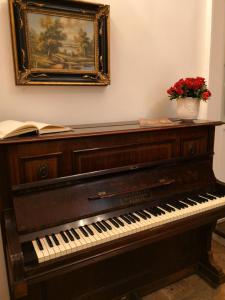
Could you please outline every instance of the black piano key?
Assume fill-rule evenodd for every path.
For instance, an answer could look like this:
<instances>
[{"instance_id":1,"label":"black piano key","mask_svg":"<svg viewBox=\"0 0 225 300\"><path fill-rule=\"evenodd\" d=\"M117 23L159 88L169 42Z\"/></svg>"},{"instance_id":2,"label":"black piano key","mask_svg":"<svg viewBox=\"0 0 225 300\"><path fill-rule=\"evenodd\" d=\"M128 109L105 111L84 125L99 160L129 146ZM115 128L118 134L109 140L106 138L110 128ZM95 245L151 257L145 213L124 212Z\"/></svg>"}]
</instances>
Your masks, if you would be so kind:
<instances>
[{"instance_id":1,"label":"black piano key","mask_svg":"<svg viewBox=\"0 0 225 300\"><path fill-rule=\"evenodd\" d=\"M60 244L56 236L54 235L56 234L53 234L51 235L56 245L59 246Z\"/></svg>"},{"instance_id":2,"label":"black piano key","mask_svg":"<svg viewBox=\"0 0 225 300\"><path fill-rule=\"evenodd\" d=\"M154 216L157 217L159 214L152 208L147 208L146 210Z\"/></svg>"},{"instance_id":3,"label":"black piano key","mask_svg":"<svg viewBox=\"0 0 225 300\"><path fill-rule=\"evenodd\" d=\"M89 235L85 229L81 226L79 228L82 233L85 237L88 237Z\"/></svg>"},{"instance_id":4,"label":"black piano key","mask_svg":"<svg viewBox=\"0 0 225 300\"><path fill-rule=\"evenodd\" d=\"M84 226L86 230L89 234L93 236L94 234L94 233L88 225L86 225Z\"/></svg>"},{"instance_id":5,"label":"black piano key","mask_svg":"<svg viewBox=\"0 0 225 300\"><path fill-rule=\"evenodd\" d=\"M63 240L65 243L69 243L69 241L67 237L62 230L61 232L60 230L60 234L63 239Z\"/></svg>"},{"instance_id":6,"label":"black piano key","mask_svg":"<svg viewBox=\"0 0 225 300\"><path fill-rule=\"evenodd\" d=\"M135 224L137 221L140 221L136 219L135 216L132 215L132 213L128 213L128 215L132 218L133 218Z\"/></svg>"},{"instance_id":7,"label":"black piano key","mask_svg":"<svg viewBox=\"0 0 225 300\"><path fill-rule=\"evenodd\" d=\"M175 200L174 199L173 204L175 204L181 209L183 209L187 206L186 205L177 200Z\"/></svg>"},{"instance_id":8,"label":"black piano key","mask_svg":"<svg viewBox=\"0 0 225 300\"><path fill-rule=\"evenodd\" d=\"M71 231L67 230L65 231L68 237L71 241L74 241L74 237L73 236L70 232Z\"/></svg>"},{"instance_id":9,"label":"black piano key","mask_svg":"<svg viewBox=\"0 0 225 300\"><path fill-rule=\"evenodd\" d=\"M162 215L166 213L162 210L161 210L158 206L154 208L160 213L158 214Z\"/></svg>"},{"instance_id":10,"label":"black piano key","mask_svg":"<svg viewBox=\"0 0 225 300\"><path fill-rule=\"evenodd\" d=\"M151 214L145 210L146 211L142 211L144 214L145 212L145 215L149 218L151 218Z\"/></svg>"},{"instance_id":11,"label":"black piano key","mask_svg":"<svg viewBox=\"0 0 225 300\"><path fill-rule=\"evenodd\" d=\"M150 214L147 213L143 210L138 211L145 216L146 216L147 219L150 219L151 218Z\"/></svg>"},{"instance_id":12,"label":"black piano key","mask_svg":"<svg viewBox=\"0 0 225 300\"><path fill-rule=\"evenodd\" d=\"M76 230L73 228L71 229L70 229L75 238L78 240L80 239L80 237Z\"/></svg>"},{"instance_id":13,"label":"black piano key","mask_svg":"<svg viewBox=\"0 0 225 300\"><path fill-rule=\"evenodd\" d=\"M202 196L208 198L206 199L214 200L218 198L216 196L212 196L206 193L204 194L199 194Z\"/></svg>"},{"instance_id":14,"label":"black piano key","mask_svg":"<svg viewBox=\"0 0 225 300\"><path fill-rule=\"evenodd\" d=\"M50 240L49 236L46 235L45 237L47 242L48 246L52 248L53 246L51 239Z\"/></svg>"},{"instance_id":15,"label":"black piano key","mask_svg":"<svg viewBox=\"0 0 225 300\"><path fill-rule=\"evenodd\" d=\"M139 211L135 211L135 215L136 214L142 219L147 220L147 217L144 215ZM139 220L140 222L140 219Z\"/></svg>"},{"instance_id":16,"label":"black piano key","mask_svg":"<svg viewBox=\"0 0 225 300\"><path fill-rule=\"evenodd\" d=\"M92 224L95 229L100 233L102 233L102 231L100 227L95 223Z\"/></svg>"},{"instance_id":17,"label":"black piano key","mask_svg":"<svg viewBox=\"0 0 225 300\"><path fill-rule=\"evenodd\" d=\"M203 204L204 200L203 198L200 198L196 196L191 196L187 198L191 200L192 200L201 204L202 202Z\"/></svg>"},{"instance_id":18,"label":"black piano key","mask_svg":"<svg viewBox=\"0 0 225 300\"><path fill-rule=\"evenodd\" d=\"M125 217L129 219L132 223L136 223L136 220L133 218L131 218L133 217L128 214L125 214Z\"/></svg>"},{"instance_id":19,"label":"black piano key","mask_svg":"<svg viewBox=\"0 0 225 300\"><path fill-rule=\"evenodd\" d=\"M148 214L146 214L143 210L139 210L141 211L138 211L145 220L148 220L146 219L150 218Z\"/></svg>"},{"instance_id":20,"label":"black piano key","mask_svg":"<svg viewBox=\"0 0 225 300\"><path fill-rule=\"evenodd\" d=\"M201 197L199 195L197 196L199 199L203 199L203 202L208 202L212 200Z\"/></svg>"},{"instance_id":21,"label":"black piano key","mask_svg":"<svg viewBox=\"0 0 225 300\"><path fill-rule=\"evenodd\" d=\"M132 222L123 215L121 215L120 218L125 221L125 224L126 222L129 226L131 223Z\"/></svg>"},{"instance_id":22,"label":"black piano key","mask_svg":"<svg viewBox=\"0 0 225 300\"><path fill-rule=\"evenodd\" d=\"M130 213L131 216L138 222L140 222L140 218L136 215L138 215L136 211L134 215L134 213Z\"/></svg>"},{"instance_id":23,"label":"black piano key","mask_svg":"<svg viewBox=\"0 0 225 300\"><path fill-rule=\"evenodd\" d=\"M165 205L162 204L158 206L158 207L163 209L170 213L171 211L172 213L172 208L169 207Z\"/></svg>"},{"instance_id":24,"label":"black piano key","mask_svg":"<svg viewBox=\"0 0 225 300\"><path fill-rule=\"evenodd\" d=\"M116 217L114 217L114 221L115 219L116 221L120 226L124 227L124 223L119 219Z\"/></svg>"},{"instance_id":25,"label":"black piano key","mask_svg":"<svg viewBox=\"0 0 225 300\"><path fill-rule=\"evenodd\" d=\"M105 231L108 231L109 230L107 226L103 223L103 219L102 221L100 221L101 226L105 228Z\"/></svg>"},{"instance_id":26,"label":"black piano key","mask_svg":"<svg viewBox=\"0 0 225 300\"><path fill-rule=\"evenodd\" d=\"M182 205L183 208L187 208L188 206L188 205L180 201L183 201L181 200L177 201Z\"/></svg>"},{"instance_id":27,"label":"black piano key","mask_svg":"<svg viewBox=\"0 0 225 300\"><path fill-rule=\"evenodd\" d=\"M116 221L112 219L114 218L110 218L109 220L111 224L112 224L117 228L119 228L119 226L117 222L114 222Z\"/></svg>"},{"instance_id":28,"label":"black piano key","mask_svg":"<svg viewBox=\"0 0 225 300\"><path fill-rule=\"evenodd\" d=\"M112 218L112 220L119 226L116 228L120 228L121 227L119 223L115 220L115 217Z\"/></svg>"},{"instance_id":29,"label":"black piano key","mask_svg":"<svg viewBox=\"0 0 225 300\"><path fill-rule=\"evenodd\" d=\"M112 230L112 228L110 224L109 224L104 220L103 219L102 223L104 226L110 230Z\"/></svg>"},{"instance_id":30,"label":"black piano key","mask_svg":"<svg viewBox=\"0 0 225 300\"><path fill-rule=\"evenodd\" d=\"M176 211L176 209L170 206L165 203L164 205L163 203L163 207L166 209L170 209L172 211L170 212Z\"/></svg>"},{"instance_id":31,"label":"black piano key","mask_svg":"<svg viewBox=\"0 0 225 300\"><path fill-rule=\"evenodd\" d=\"M212 200L209 199L206 199L204 196L204 198L199 195L196 197L203 199L204 202L208 202Z\"/></svg>"},{"instance_id":32,"label":"black piano key","mask_svg":"<svg viewBox=\"0 0 225 300\"><path fill-rule=\"evenodd\" d=\"M197 205L197 203L188 199L187 200L186 198L181 201L184 202L191 206L193 206Z\"/></svg>"},{"instance_id":33,"label":"black piano key","mask_svg":"<svg viewBox=\"0 0 225 300\"><path fill-rule=\"evenodd\" d=\"M182 210L182 206L176 201L172 201L168 202L168 204L180 210L181 208Z\"/></svg>"},{"instance_id":34,"label":"black piano key","mask_svg":"<svg viewBox=\"0 0 225 300\"><path fill-rule=\"evenodd\" d=\"M220 191L216 191L211 193L209 193L219 198L222 197L224 197L224 193Z\"/></svg>"},{"instance_id":35,"label":"black piano key","mask_svg":"<svg viewBox=\"0 0 225 300\"><path fill-rule=\"evenodd\" d=\"M36 238L36 240L39 250L42 250L40 251L44 250L43 246L40 240L38 239L40 238Z\"/></svg>"},{"instance_id":36,"label":"black piano key","mask_svg":"<svg viewBox=\"0 0 225 300\"><path fill-rule=\"evenodd\" d=\"M102 223L98 221L98 222L95 223L105 232L107 231L107 229Z\"/></svg>"}]
</instances>

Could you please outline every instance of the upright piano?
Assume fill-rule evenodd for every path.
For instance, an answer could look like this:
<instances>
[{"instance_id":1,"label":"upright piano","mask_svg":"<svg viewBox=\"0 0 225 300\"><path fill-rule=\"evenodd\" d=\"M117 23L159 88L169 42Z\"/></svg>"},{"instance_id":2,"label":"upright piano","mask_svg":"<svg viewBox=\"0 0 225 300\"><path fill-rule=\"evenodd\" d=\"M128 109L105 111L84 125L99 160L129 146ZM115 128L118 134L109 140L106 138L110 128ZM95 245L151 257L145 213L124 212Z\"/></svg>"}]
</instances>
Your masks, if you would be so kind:
<instances>
[{"instance_id":1,"label":"upright piano","mask_svg":"<svg viewBox=\"0 0 225 300\"><path fill-rule=\"evenodd\" d=\"M224 282L225 276L221 269L214 262L211 250L212 233L218 219L225 217L225 184L216 179L212 169L215 126L223 124L221 122L198 121L161 127L140 127L138 122L116 123L98 125L74 126L72 132L39 136L21 137L0 141L0 163L1 167L0 196L1 227L11 300L105 300L118 299L134 290L141 296L191 274L196 273L214 286Z\"/></svg>"}]
</instances>

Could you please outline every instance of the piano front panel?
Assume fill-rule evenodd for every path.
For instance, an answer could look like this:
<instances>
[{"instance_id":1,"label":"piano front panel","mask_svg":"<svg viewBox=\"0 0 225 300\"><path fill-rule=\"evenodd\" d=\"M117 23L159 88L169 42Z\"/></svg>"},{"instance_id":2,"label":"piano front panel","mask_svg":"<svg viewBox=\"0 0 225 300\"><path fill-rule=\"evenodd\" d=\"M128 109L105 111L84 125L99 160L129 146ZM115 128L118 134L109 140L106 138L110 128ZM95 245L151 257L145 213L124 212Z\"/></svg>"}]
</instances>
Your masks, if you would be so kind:
<instances>
[{"instance_id":1,"label":"piano front panel","mask_svg":"<svg viewBox=\"0 0 225 300\"><path fill-rule=\"evenodd\" d=\"M116 146L109 148L92 149L78 150L73 152L73 172L75 174L107 169L112 168L146 163L154 161L158 161L163 160L170 159L177 156L176 143L176 138L170 139L163 142L155 143L138 144L121 146Z\"/></svg>"},{"instance_id":2,"label":"piano front panel","mask_svg":"<svg viewBox=\"0 0 225 300\"><path fill-rule=\"evenodd\" d=\"M192 157L196 155L202 155L210 152L213 149L210 149L209 140L209 136L207 130L207 128L203 128L197 132L191 131L185 133L181 138L181 156L186 157Z\"/></svg>"},{"instance_id":3,"label":"piano front panel","mask_svg":"<svg viewBox=\"0 0 225 300\"><path fill-rule=\"evenodd\" d=\"M20 157L20 177L24 183L32 182L47 179L60 177L61 175L60 165L61 165L60 161L62 158L62 153L58 152L60 153L52 153L44 155L34 155L30 156Z\"/></svg>"},{"instance_id":4,"label":"piano front panel","mask_svg":"<svg viewBox=\"0 0 225 300\"><path fill-rule=\"evenodd\" d=\"M141 290L143 294L148 293L162 284L168 284L175 279L171 274L176 274L181 278L185 275L193 273L199 260L202 250L202 244L199 244L199 240L206 227L204 225L197 230L189 231L173 237L148 245L142 246L135 250L126 252L122 254L113 255L113 253L106 258L102 260L101 256L95 256L86 261L83 267L76 269L75 265L67 265L68 270L66 274L55 271L45 275L46 279L44 285L39 282L33 285L30 291L30 299L32 299L32 291L34 294L34 300L37 293L43 295L37 300L54 300L58 299L75 300L104 300L113 299L132 290L134 287ZM180 269L184 271L179 273ZM91 268L89 264L91 261ZM34 272L33 278L35 278Z\"/></svg>"},{"instance_id":5,"label":"piano front panel","mask_svg":"<svg viewBox=\"0 0 225 300\"><path fill-rule=\"evenodd\" d=\"M11 184L13 185L40 180L59 177L88 172L151 162L181 157L190 157L198 155L203 155L212 152L212 144L209 148L210 132L210 127L195 127L193 128L187 128L171 129L164 131L159 131L123 133L110 135L86 137L78 138L74 137L66 140L40 141L34 139L31 143L19 143L15 145L8 145L8 153L9 168L11 175ZM48 168L48 175L41 178L39 170L43 161Z\"/></svg>"}]
</instances>

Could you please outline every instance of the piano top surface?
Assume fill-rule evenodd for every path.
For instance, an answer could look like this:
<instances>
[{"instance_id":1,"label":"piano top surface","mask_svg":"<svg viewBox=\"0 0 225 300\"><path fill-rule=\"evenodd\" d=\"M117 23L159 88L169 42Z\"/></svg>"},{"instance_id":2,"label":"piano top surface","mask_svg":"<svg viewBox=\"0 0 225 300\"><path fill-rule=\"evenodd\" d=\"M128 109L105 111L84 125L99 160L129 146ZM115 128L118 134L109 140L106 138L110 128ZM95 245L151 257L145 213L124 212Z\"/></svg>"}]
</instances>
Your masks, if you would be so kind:
<instances>
[{"instance_id":1,"label":"piano top surface","mask_svg":"<svg viewBox=\"0 0 225 300\"><path fill-rule=\"evenodd\" d=\"M176 124L164 126L140 126L139 121L134 121L119 122L103 123L93 124L73 125L69 125L72 129L72 131L60 133L48 134L41 135L23 136L5 139L6 140L0 140L0 144L9 144L26 143L38 141L55 140L84 137L87 136L94 136L107 135L120 134L134 132L154 131L174 129L191 127L214 126L218 126L224 124L223 122L219 121L199 120L183 122ZM174 121L178 121L175 118Z\"/></svg>"}]
</instances>

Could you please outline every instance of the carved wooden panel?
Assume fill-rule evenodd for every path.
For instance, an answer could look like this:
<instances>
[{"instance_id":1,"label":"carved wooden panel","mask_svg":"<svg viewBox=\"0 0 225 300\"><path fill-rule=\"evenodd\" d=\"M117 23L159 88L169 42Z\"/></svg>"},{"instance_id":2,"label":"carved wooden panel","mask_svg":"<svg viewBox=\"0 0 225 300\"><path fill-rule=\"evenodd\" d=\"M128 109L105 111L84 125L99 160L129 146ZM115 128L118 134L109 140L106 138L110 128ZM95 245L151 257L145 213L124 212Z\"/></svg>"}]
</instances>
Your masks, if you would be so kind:
<instances>
[{"instance_id":1,"label":"carved wooden panel","mask_svg":"<svg viewBox=\"0 0 225 300\"><path fill-rule=\"evenodd\" d=\"M173 139L165 141L156 143L149 143L118 146L113 147L99 148L79 150L73 151L73 174L82 173L100 170L131 165L144 163L166 159L169 159L177 155L176 150L176 139Z\"/></svg>"},{"instance_id":2,"label":"carved wooden panel","mask_svg":"<svg viewBox=\"0 0 225 300\"><path fill-rule=\"evenodd\" d=\"M181 144L181 152L184 157L190 157L196 155L206 154L207 152L207 136L201 136L203 137L198 137L194 139L192 138L183 140Z\"/></svg>"},{"instance_id":3,"label":"carved wooden panel","mask_svg":"<svg viewBox=\"0 0 225 300\"><path fill-rule=\"evenodd\" d=\"M27 156L25 157L20 157L20 175L22 183L37 181L45 179L56 178L60 176L60 162L62 154L63 153L51 153L51 154Z\"/></svg>"}]
</instances>

